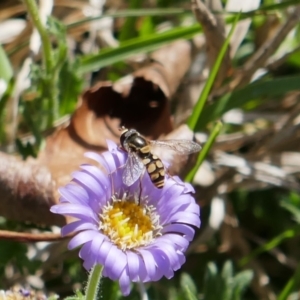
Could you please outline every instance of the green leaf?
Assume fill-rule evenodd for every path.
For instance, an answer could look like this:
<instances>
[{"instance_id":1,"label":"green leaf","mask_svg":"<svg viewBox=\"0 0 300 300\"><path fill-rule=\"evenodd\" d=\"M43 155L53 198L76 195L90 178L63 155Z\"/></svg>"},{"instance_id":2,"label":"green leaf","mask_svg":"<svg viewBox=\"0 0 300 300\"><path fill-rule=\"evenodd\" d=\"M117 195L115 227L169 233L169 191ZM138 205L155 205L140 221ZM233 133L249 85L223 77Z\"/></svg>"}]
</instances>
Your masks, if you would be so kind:
<instances>
[{"instance_id":1,"label":"green leaf","mask_svg":"<svg viewBox=\"0 0 300 300\"><path fill-rule=\"evenodd\" d=\"M196 34L200 32L201 30L199 25L194 25L189 27L181 27L162 33L150 35L146 38L137 38L129 40L123 43L119 47L112 49L104 49L99 53L95 55L89 55L81 57L79 61L79 73L87 73L123 60L127 58L132 55L143 52L148 52L156 49L172 41L182 38L189 38Z\"/></svg>"},{"instance_id":2,"label":"green leaf","mask_svg":"<svg viewBox=\"0 0 300 300\"><path fill-rule=\"evenodd\" d=\"M190 291L189 286L185 285L187 286L183 286L182 289L183 290L185 299L190 300L197 300L197 296Z\"/></svg>"},{"instance_id":3,"label":"green leaf","mask_svg":"<svg viewBox=\"0 0 300 300\"><path fill-rule=\"evenodd\" d=\"M11 79L13 75L13 71L9 60L4 50L0 44L0 80L3 79L4 79L7 84Z\"/></svg>"},{"instance_id":4,"label":"green leaf","mask_svg":"<svg viewBox=\"0 0 300 300\"><path fill-rule=\"evenodd\" d=\"M196 300L197 298L197 290L196 286L193 281L190 275L186 273L183 273L180 278L180 285L182 290L184 294L185 299L190 300Z\"/></svg>"},{"instance_id":5,"label":"green leaf","mask_svg":"<svg viewBox=\"0 0 300 300\"><path fill-rule=\"evenodd\" d=\"M234 278L233 286L232 291L232 300L239 300L241 299L241 295L244 291L250 284L253 278L253 271L251 270L246 270L237 274Z\"/></svg>"},{"instance_id":6,"label":"green leaf","mask_svg":"<svg viewBox=\"0 0 300 300\"><path fill-rule=\"evenodd\" d=\"M295 221L300 224L300 210L295 204L287 202L288 201L283 201L280 203L282 207L289 211L294 217Z\"/></svg>"},{"instance_id":7,"label":"green leaf","mask_svg":"<svg viewBox=\"0 0 300 300\"><path fill-rule=\"evenodd\" d=\"M58 295L53 295L47 298L49 299L46 300L56 300L60 298Z\"/></svg>"},{"instance_id":8,"label":"green leaf","mask_svg":"<svg viewBox=\"0 0 300 300\"><path fill-rule=\"evenodd\" d=\"M74 110L77 104L78 97L82 91L84 78L77 74L77 66L78 66L77 62L70 62L68 59L63 65L59 73L58 87L59 89L60 105L59 107L60 115L63 116L67 114L71 114Z\"/></svg>"},{"instance_id":9,"label":"green leaf","mask_svg":"<svg viewBox=\"0 0 300 300\"><path fill-rule=\"evenodd\" d=\"M240 15L237 15L232 26L230 31L220 51L212 69L203 89L199 98L194 108L193 107L193 112L189 119L188 119L187 123L191 130L194 131L197 123L201 116L204 106L214 82L219 70L226 52L228 48L230 41L232 35L239 19Z\"/></svg>"},{"instance_id":10,"label":"green leaf","mask_svg":"<svg viewBox=\"0 0 300 300\"><path fill-rule=\"evenodd\" d=\"M233 269L232 262L228 260L229 261L226 261L223 267L222 272L221 274L224 280L226 280L230 278L232 278L233 274Z\"/></svg>"},{"instance_id":11,"label":"green leaf","mask_svg":"<svg viewBox=\"0 0 300 300\"><path fill-rule=\"evenodd\" d=\"M242 299L242 294L247 287L250 283L253 277L253 272L249 270L242 271L233 277L234 272L233 269L233 265L231 261L226 261L220 275L215 264L213 263L208 263L206 272L205 276L204 289L204 298L202 299L209 300L221 299L224 300L237 300Z\"/></svg>"},{"instance_id":12,"label":"green leaf","mask_svg":"<svg viewBox=\"0 0 300 300\"><path fill-rule=\"evenodd\" d=\"M251 100L256 99L260 97L272 96L276 96L284 94L291 91L299 90L300 76L294 76L290 77L286 76L267 80L262 80L254 82L241 89L225 95L217 101L212 104L205 107L201 116L198 120L196 127L196 130L200 130L204 128L208 123L221 117L223 114L231 109L238 107L241 107Z\"/></svg>"},{"instance_id":13,"label":"green leaf","mask_svg":"<svg viewBox=\"0 0 300 300\"><path fill-rule=\"evenodd\" d=\"M15 84L15 80L13 76L8 82L8 84L6 90L0 98L0 117L2 117L2 114L7 102L12 95L12 94L14 90Z\"/></svg>"},{"instance_id":14,"label":"green leaf","mask_svg":"<svg viewBox=\"0 0 300 300\"><path fill-rule=\"evenodd\" d=\"M221 274L222 282L223 282L223 286L222 299L226 300L230 300L231 298L232 292L233 278L233 267L232 262L228 260L229 261L226 261L223 267Z\"/></svg>"},{"instance_id":15,"label":"green leaf","mask_svg":"<svg viewBox=\"0 0 300 300\"><path fill-rule=\"evenodd\" d=\"M203 289L204 299L206 300L223 299L219 296L221 296L223 288L223 283L222 279L218 275L218 271L217 267L214 262L209 262L206 269L204 281L204 291Z\"/></svg>"},{"instance_id":16,"label":"green leaf","mask_svg":"<svg viewBox=\"0 0 300 300\"><path fill-rule=\"evenodd\" d=\"M300 286L300 264L299 264L294 274L289 280L282 291L278 297L278 300L284 300L288 299L293 290L299 290Z\"/></svg>"}]
</instances>

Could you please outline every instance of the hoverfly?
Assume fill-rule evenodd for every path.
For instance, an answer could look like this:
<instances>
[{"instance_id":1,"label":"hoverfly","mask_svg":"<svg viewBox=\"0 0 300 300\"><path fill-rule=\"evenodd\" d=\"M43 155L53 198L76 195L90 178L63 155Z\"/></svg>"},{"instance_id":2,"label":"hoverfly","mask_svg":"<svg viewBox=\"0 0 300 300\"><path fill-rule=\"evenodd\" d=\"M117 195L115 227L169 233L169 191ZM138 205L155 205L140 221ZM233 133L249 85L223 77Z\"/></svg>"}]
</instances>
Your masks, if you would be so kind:
<instances>
[{"instance_id":1,"label":"hoverfly","mask_svg":"<svg viewBox=\"0 0 300 300\"><path fill-rule=\"evenodd\" d=\"M186 155L200 151L201 147L199 144L189 140L159 140L151 141L146 139L138 132L134 129L128 129L122 126L121 131L120 142L121 146L128 154L128 158L125 164L122 180L128 186L132 185L141 175L145 169L149 175L152 182L159 189L164 188L165 168L160 158L151 153L151 146L155 146L162 147L173 150L179 154Z\"/></svg>"}]
</instances>

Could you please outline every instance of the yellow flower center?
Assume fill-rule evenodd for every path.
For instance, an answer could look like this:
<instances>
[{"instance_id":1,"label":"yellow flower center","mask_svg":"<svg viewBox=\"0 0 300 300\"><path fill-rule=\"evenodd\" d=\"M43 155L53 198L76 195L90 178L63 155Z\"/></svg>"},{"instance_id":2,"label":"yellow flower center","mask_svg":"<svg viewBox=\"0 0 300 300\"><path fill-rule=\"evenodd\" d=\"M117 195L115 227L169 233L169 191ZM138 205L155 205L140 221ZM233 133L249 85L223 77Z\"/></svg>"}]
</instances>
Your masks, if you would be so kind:
<instances>
[{"instance_id":1,"label":"yellow flower center","mask_svg":"<svg viewBox=\"0 0 300 300\"><path fill-rule=\"evenodd\" d=\"M119 248L123 250L135 248L140 246L144 246L152 242L155 237L160 234L159 218L152 206L138 204L130 199L124 200L124 196L122 200L112 196L113 201L104 207L102 212L100 215L100 221L99 228L103 233L109 237L112 242L116 244Z\"/></svg>"}]
</instances>

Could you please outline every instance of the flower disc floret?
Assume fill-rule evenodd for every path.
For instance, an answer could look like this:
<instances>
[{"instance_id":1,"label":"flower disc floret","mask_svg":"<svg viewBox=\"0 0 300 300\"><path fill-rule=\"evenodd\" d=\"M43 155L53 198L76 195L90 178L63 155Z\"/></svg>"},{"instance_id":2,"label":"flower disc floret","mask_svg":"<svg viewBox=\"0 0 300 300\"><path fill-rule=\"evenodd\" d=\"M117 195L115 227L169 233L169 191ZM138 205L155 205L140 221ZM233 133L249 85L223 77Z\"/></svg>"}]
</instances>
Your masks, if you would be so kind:
<instances>
[{"instance_id":1,"label":"flower disc floret","mask_svg":"<svg viewBox=\"0 0 300 300\"><path fill-rule=\"evenodd\" d=\"M127 159L127 153L119 149L116 144L108 141L109 151L99 154L89 153L85 155L94 160L100 166L90 165L82 165L81 170L73 173L73 180L60 190L60 204L51 207L51 212L73 217L77 220L62 227L62 235L77 233L68 244L70 250L82 245L79 255L83 260L84 267L89 270L96 264L103 264L103 275L113 280L118 280L123 294L128 295L130 291L130 283L156 281L164 277L171 278L185 261L184 253L194 236L194 227L200 227L199 208L191 195L194 191L191 185L184 183L178 178L170 178L166 176L164 189L156 189L146 172L136 183L129 187L122 182L123 167Z\"/></svg>"},{"instance_id":2,"label":"flower disc floret","mask_svg":"<svg viewBox=\"0 0 300 300\"><path fill-rule=\"evenodd\" d=\"M159 218L155 213L153 207L139 205L138 201L131 201L131 199L126 199L126 193L122 199L117 199L114 195L112 198L112 202L105 205L102 211L99 215L100 218L99 229L104 235L108 236L112 243L114 243L119 248L125 251L126 250L146 245L151 243L155 237L161 235L160 230L161 228L158 224L157 219Z\"/></svg>"}]
</instances>

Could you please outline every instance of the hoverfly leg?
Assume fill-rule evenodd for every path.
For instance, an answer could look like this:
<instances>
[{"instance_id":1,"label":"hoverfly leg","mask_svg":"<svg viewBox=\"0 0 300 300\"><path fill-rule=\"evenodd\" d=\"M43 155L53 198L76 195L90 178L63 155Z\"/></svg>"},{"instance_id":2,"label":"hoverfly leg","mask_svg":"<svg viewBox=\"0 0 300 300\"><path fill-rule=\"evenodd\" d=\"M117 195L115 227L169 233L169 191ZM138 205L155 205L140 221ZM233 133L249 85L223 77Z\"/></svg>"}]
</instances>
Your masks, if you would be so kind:
<instances>
[{"instance_id":1,"label":"hoverfly leg","mask_svg":"<svg viewBox=\"0 0 300 300\"><path fill-rule=\"evenodd\" d=\"M115 188L114 184L113 175L120 169L124 167L124 165L122 165L118 167L117 166L116 170L112 171L113 172L108 172L107 175L109 176L111 183L111 194L114 198L116 195L116 193L114 188Z\"/></svg>"},{"instance_id":2,"label":"hoverfly leg","mask_svg":"<svg viewBox=\"0 0 300 300\"><path fill-rule=\"evenodd\" d=\"M142 181L140 176L139 181L139 193L138 200L138 204L139 206L141 202L142 190Z\"/></svg>"}]
</instances>

